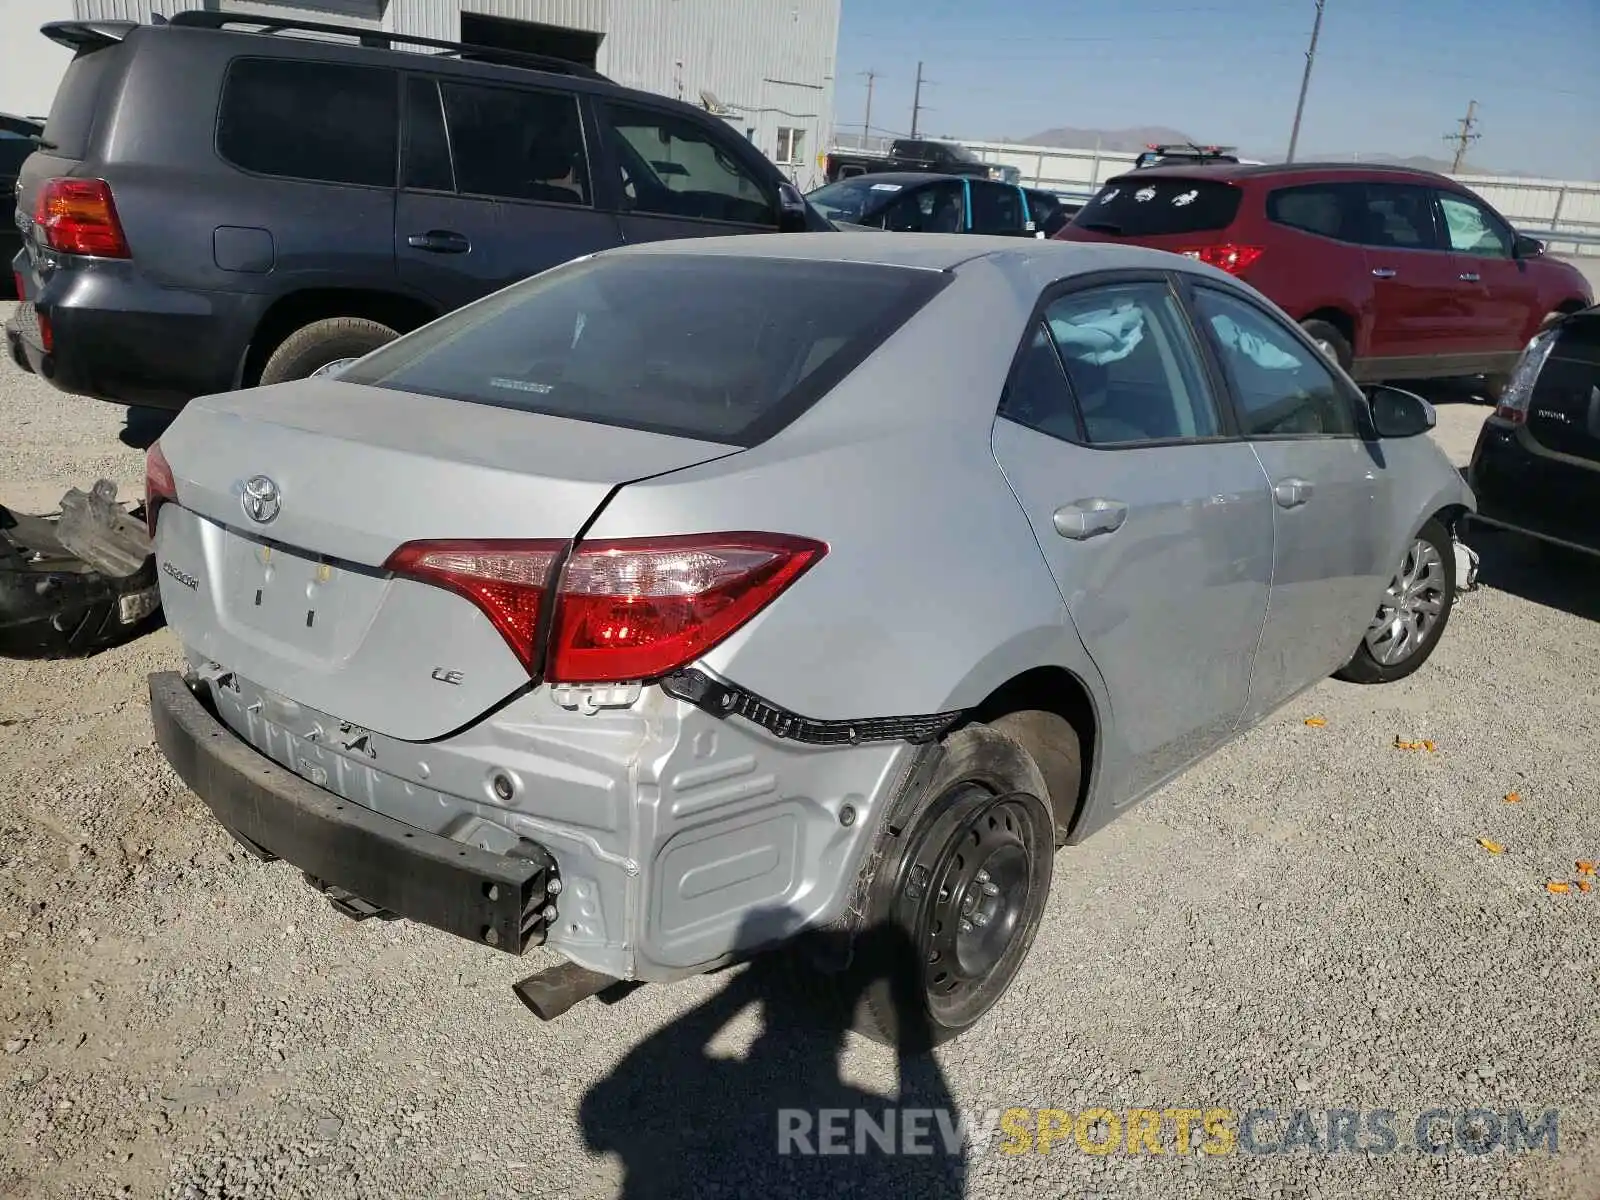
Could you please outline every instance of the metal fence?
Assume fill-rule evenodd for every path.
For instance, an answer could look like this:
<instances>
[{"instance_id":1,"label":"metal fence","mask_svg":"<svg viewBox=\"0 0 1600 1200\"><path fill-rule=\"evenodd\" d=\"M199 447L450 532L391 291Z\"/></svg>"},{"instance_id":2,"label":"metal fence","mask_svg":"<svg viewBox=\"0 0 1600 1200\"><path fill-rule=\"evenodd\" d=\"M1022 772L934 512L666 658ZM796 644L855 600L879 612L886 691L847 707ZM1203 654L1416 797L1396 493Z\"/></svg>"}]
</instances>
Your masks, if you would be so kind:
<instances>
[{"instance_id":1,"label":"metal fence","mask_svg":"<svg viewBox=\"0 0 1600 1200\"><path fill-rule=\"evenodd\" d=\"M1565 181L1465 174L1454 177L1507 217L1519 231L1545 241L1551 254L1600 256L1600 182ZM1018 167L1025 185L1042 187L1065 196L1087 199L1105 179L1131 168L1136 154L1092 148L1060 148L996 142L964 142L981 160ZM889 139L839 131L836 142L840 149L885 153Z\"/></svg>"}]
</instances>

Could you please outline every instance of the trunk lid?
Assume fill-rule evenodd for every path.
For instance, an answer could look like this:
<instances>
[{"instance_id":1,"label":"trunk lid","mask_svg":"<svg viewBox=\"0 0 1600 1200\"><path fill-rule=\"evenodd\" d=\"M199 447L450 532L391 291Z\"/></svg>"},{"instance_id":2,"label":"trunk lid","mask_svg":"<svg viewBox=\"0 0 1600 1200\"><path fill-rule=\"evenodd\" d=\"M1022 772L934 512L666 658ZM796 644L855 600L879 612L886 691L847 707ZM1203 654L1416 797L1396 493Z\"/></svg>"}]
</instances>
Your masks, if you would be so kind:
<instances>
[{"instance_id":1,"label":"trunk lid","mask_svg":"<svg viewBox=\"0 0 1600 1200\"><path fill-rule=\"evenodd\" d=\"M1527 433L1542 446L1559 454L1600 462L1600 313L1585 313L1564 322L1555 344L1535 383L1526 419Z\"/></svg>"},{"instance_id":2,"label":"trunk lid","mask_svg":"<svg viewBox=\"0 0 1600 1200\"><path fill-rule=\"evenodd\" d=\"M405 542L427 539L573 539L618 486L736 452L724 444L359 385L323 377L193 401L160 441L182 506L163 506L156 543L167 619L187 646L270 691L371 730L407 740L436 739L471 722L529 683L527 672L485 614L461 595L383 571L388 556ZM244 483L257 477L269 478L278 497L277 515L261 523L245 513Z\"/></svg>"}]
</instances>

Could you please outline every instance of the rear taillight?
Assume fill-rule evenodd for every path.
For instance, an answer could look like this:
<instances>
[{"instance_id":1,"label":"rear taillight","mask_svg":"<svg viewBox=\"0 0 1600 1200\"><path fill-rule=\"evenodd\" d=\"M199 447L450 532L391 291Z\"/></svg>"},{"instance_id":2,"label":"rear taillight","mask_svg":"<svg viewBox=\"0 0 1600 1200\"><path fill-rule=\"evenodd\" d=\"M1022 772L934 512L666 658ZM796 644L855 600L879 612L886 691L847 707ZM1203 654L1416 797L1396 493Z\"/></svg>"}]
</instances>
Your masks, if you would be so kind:
<instances>
[{"instance_id":1,"label":"rear taillight","mask_svg":"<svg viewBox=\"0 0 1600 1200\"><path fill-rule=\"evenodd\" d=\"M1181 254L1198 260L1233 275L1238 275L1258 261L1264 252L1263 247L1226 243L1224 244L1179 250Z\"/></svg>"},{"instance_id":2,"label":"rear taillight","mask_svg":"<svg viewBox=\"0 0 1600 1200\"><path fill-rule=\"evenodd\" d=\"M158 511L165 502L177 502L175 477L158 441L147 449L145 476L145 515L147 531L153 541L156 532Z\"/></svg>"},{"instance_id":3,"label":"rear taillight","mask_svg":"<svg viewBox=\"0 0 1600 1200\"><path fill-rule=\"evenodd\" d=\"M543 675L551 682L598 683L657 678L694 661L754 617L827 552L822 542L764 533L732 533L580 543L551 581L567 544L552 542L419 542L400 547L385 564L392 572L448 588L472 600L488 616L529 671L537 670L539 624L547 591L555 586Z\"/></svg>"},{"instance_id":4,"label":"rear taillight","mask_svg":"<svg viewBox=\"0 0 1600 1200\"><path fill-rule=\"evenodd\" d=\"M411 542L395 551L384 565L387 570L456 592L474 603L484 612L526 667L535 669L540 610L554 570L569 544L563 541L456 541Z\"/></svg>"},{"instance_id":5,"label":"rear taillight","mask_svg":"<svg viewBox=\"0 0 1600 1200\"><path fill-rule=\"evenodd\" d=\"M1548 330L1537 335L1528 343L1500 396L1495 411L1495 417L1512 424L1521 425L1525 423L1537 379L1557 340L1556 330Z\"/></svg>"},{"instance_id":6,"label":"rear taillight","mask_svg":"<svg viewBox=\"0 0 1600 1200\"><path fill-rule=\"evenodd\" d=\"M130 253L108 184L104 180L57 177L45 181L40 187L34 209L34 222L46 246L59 252L107 258L129 258Z\"/></svg>"}]
</instances>

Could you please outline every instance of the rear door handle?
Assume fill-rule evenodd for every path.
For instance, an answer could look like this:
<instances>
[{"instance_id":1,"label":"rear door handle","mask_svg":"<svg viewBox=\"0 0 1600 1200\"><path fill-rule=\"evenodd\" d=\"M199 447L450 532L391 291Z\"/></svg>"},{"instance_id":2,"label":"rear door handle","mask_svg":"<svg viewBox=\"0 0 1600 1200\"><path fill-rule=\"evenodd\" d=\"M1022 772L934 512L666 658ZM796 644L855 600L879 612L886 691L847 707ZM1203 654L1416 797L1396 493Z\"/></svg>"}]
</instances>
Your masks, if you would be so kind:
<instances>
[{"instance_id":1,"label":"rear door handle","mask_svg":"<svg viewBox=\"0 0 1600 1200\"><path fill-rule=\"evenodd\" d=\"M1461 273L1458 277L1461 281L1470 282L1477 282L1481 279L1478 273Z\"/></svg>"},{"instance_id":2,"label":"rear door handle","mask_svg":"<svg viewBox=\"0 0 1600 1200\"><path fill-rule=\"evenodd\" d=\"M1397 273L1395 269L1389 268L1375 268L1370 272L1375 278L1385 279L1394 278Z\"/></svg>"},{"instance_id":3,"label":"rear door handle","mask_svg":"<svg viewBox=\"0 0 1600 1200\"><path fill-rule=\"evenodd\" d=\"M1115 532L1126 521L1128 506L1120 501L1098 498L1090 498L1059 507L1053 514L1053 522L1058 535L1075 540L1085 540L1100 535Z\"/></svg>"},{"instance_id":4,"label":"rear door handle","mask_svg":"<svg viewBox=\"0 0 1600 1200\"><path fill-rule=\"evenodd\" d=\"M1275 484L1273 490L1274 499L1279 506L1286 508L1293 508L1304 504L1310 499L1314 492L1313 484L1309 481L1297 478L1289 478Z\"/></svg>"},{"instance_id":5,"label":"rear door handle","mask_svg":"<svg viewBox=\"0 0 1600 1200\"><path fill-rule=\"evenodd\" d=\"M407 237L407 244L413 248L436 253L465 253L470 251L471 244L468 238L461 234L446 230L431 230L425 233L412 234Z\"/></svg>"}]
</instances>

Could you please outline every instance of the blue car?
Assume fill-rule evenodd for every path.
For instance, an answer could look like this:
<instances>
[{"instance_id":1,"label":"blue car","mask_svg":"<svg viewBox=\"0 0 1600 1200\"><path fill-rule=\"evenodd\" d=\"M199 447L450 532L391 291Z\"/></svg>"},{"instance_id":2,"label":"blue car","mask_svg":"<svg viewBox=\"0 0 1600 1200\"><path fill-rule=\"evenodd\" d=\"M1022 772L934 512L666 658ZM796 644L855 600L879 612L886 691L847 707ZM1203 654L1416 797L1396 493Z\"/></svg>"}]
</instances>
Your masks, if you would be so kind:
<instances>
[{"instance_id":1,"label":"blue car","mask_svg":"<svg viewBox=\"0 0 1600 1200\"><path fill-rule=\"evenodd\" d=\"M1047 236L1045 213L1035 211L1038 202L1031 202L1027 191L1016 184L955 175L901 172L855 176L828 184L809 193L806 199L825 217L841 230L866 228L902 232L968 233L1038 238Z\"/></svg>"}]
</instances>

